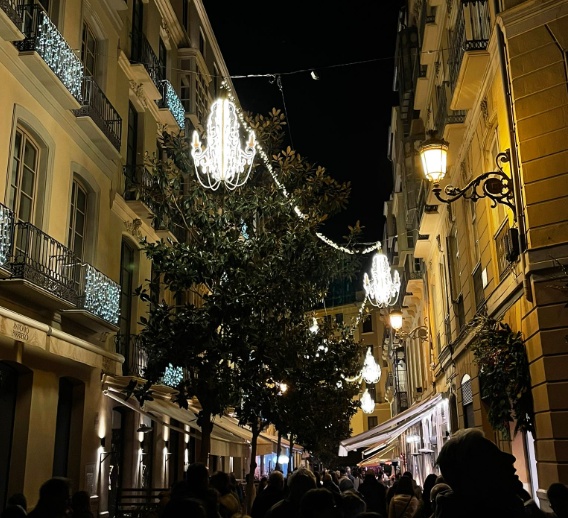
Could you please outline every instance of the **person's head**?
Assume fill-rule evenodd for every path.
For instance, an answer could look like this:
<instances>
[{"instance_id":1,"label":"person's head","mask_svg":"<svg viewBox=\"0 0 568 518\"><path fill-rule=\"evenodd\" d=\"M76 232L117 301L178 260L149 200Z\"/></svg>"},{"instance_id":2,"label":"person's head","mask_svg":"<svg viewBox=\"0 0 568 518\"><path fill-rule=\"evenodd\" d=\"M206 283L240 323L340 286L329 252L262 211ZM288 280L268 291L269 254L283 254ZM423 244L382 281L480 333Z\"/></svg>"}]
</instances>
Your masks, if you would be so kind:
<instances>
[{"instance_id":1,"label":"person's head","mask_svg":"<svg viewBox=\"0 0 568 518\"><path fill-rule=\"evenodd\" d=\"M423 489L423 500L429 502L430 500L430 494L431 490L434 486L436 483L437 475L435 474L431 474L426 477L426 478L424 482Z\"/></svg>"},{"instance_id":2,"label":"person's head","mask_svg":"<svg viewBox=\"0 0 568 518\"><path fill-rule=\"evenodd\" d=\"M8 498L7 505L16 505L21 506L23 510L27 512L27 500L24 494L20 493L15 493L17 494L14 494Z\"/></svg>"},{"instance_id":3,"label":"person's head","mask_svg":"<svg viewBox=\"0 0 568 518\"><path fill-rule=\"evenodd\" d=\"M522 485L515 474L516 470L514 466L515 457L502 451L493 443L484 437L483 433L476 429L467 429L459 431L451 437L449 441L444 444L437 461L446 482L456 493L468 493L481 496L488 493L483 489L486 483L478 473L478 469L480 465L492 466L492 482L493 490L500 492L505 496L515 495Z\"/></svg>"},{"instance_id":4,"label":"person's head","mask_svg":"<svg viewBox=\"0 0 568 518\"><path fill-rule=\"evenodd\" d=\"M411 477L403 476L398 482L394 491L396 495L403 495L414 496L414 490Z\"/></svg>"},{"instance_id":5,"label":"person's head","mask_svg":"<svg viewBox=\"0 0 568 518\"><path fill-rule=\"evenodd\" d=\"M229 475L230 482L232 487L235 488L236 488L237 484L237 480L235 474L232 472L230 472Z\"/></svg>"},{"instance_id":6,"label":"person's head","mask_svg":"<svg viewBox=\"0 0 568 518\"><path fill-rule=\"evenodd\" d=\"M336 485L339 485L339 479L337 473L335 471L331 471L330 474L333 481Z\"/></svg>"},{"instance_id":7,"label":"person's head","mask_svg":"<svg viewBox=\"0 0 568 518\"><path fill-rule=\"evenodd\" d=\"M209 476L207 467L201 463L194 463L189 466L186 472L186 478L188 487L190 491L194 492L198 492L207 489Z\"/></svg>"},{"instance_id":8,"label":"person's head","mask_svg":"<svg viewBox=\"0 0 568 518\"><path fill-rule=\"evenodd\" d=\"M407 472L404 472L402 476L405 477L409 477L407 478L413 479L413 476L411 472L409 471L405 471Z\"/></svg>"},{"instance_id":9,"label":"person's head","mask_svg":"<svg viewBox=\"0 0 568 518\"><path fill-rule=\"evenodd\" d=\"M66 514L70 507L70 483L68 479L58 477L54 477L43 484L40 489L38 507L45 509L54 514Z\"/></svg>"},{"instance_id":10,"label":"person's head","mask_svg":"<svg viewBox=\"0 0 568 518\"><path fill-rule=\"evenodd\" d=\"M72 507L74 511L82 510L83 511L90 511L90 499L88 493L85 491L79 491L74 494L72 498Z\"/></svg>"},{"instance_id":11,"label":"person's head","mask_svg":"<svg viewBox=\"0 0 568 518\"><path fill-rule=\"evenodd\" d=\"M352 481L348 478L346 477L342 479L341 480L339 484L340 491L343 493L343 492L348 491L354 489L354 485Z\"/></svg>"},{"instance_id":12,"label":"person's head","mask_svg":"<svg viewBox=\"0 0 568 518\"><path fill-rule=\"evenodd\" d=\"M217 472L209 479L209 485L215 489L223 496L231 492L229 474L222 472Z\"/></svg>"},{"instance_id":13,"label":"person's head","mask_svg":"<svg viewBox=\"0 0 568 518\"><path fill-rule=\"evenodd\" d=\"M375 470L371 468L369 470L368 468L365 474L366 476L368 475L372 475L374 478L375 474Z\"/></svg>"},{"instance_id":14,"label":"person's head","mask_svg":"<svg viewBox=\"0 0 568 518\"><path fill-rule=\"evenodd\" d=\"M200 501L196 499L186 498L179 499L173 499L166 505L160 518L178 518L181 516L189 516L192 518L206 518L206 512Z\"/></svg>"},{"instance_id":15,"label":"person's head","mask_svg":"<svg viewBox=\"0 0 568 518\"><path fill-rule=\"evenodd\" d=\"M548 488L547 494L551 507L555 514L560 518L564 518L568 517L568 488L564 484L558 483L554 483Z\"/></svg>"},{"instance_id":16,"label":"person's head","mask_svg":"<svg viewBox=\"0 0 568 518\"><path fill-rule=\"evenodd\" d=\"M366 511L366 506L365 502L358 494L353 491L348 491L343 495L342 506L343 510L344 518L354 518L359 516Z\"/></svg>"},{"instance_id":17,"label":"person's head","mask_svg":"<svg viewBox=\"0 0 568 518\"><path fill-rule=\"evenodd\" d=\"M435 509L436 499L438 495L438 494L451 490L450 486L444 483L439 483L441 484L437 484L431 489L430 494L430 501L433 512Z\"/></svg>"},{"instance_id":18,"label":"person's head","mask_svg":"<svg viewBox=\"0 0 568 518\"><path fill-rule=\"evenodd\" d=\"M309 469L301 468L291 474L288 478L289 499L297 504L299 504L305 494L310 490L316 488L316 483L314 475Z\"/></svg>"},{"instance_id":19,"label":"person's head","mask_svg":"<svg viewBox=\"0 0 568 518\"><path fill-rule=\"evenodd\" d=\"M334 512L335 506L334 498L331 492L326 489L321 488L321 489L309 489L302 498L300 504L300 518L327 518Z\"/></svg>"},{"instance_id":20,"label":"person's head","mask_svg":"<svg viewBox=\"0 0 568 518\"><path fill-rule=\"evenodd\" d=\"M284 478L282 472L278 471L275 471L271 472L268 478L267 485L272 488L280 491L284 489Z\"/></svg>"},{"instance_id":21,"label":"person's head","mask_svg":"<svg viewBox=\"0 0 568 518\"><path fill-rule=\"evenodd\" d=\"M25 518L27 515L25 510L19 505L9 504L0 515L1 518Z\"/></svg>"},{"instance_id":22,"label":"person's head","mask_svg":"<svg viewBox=\"0 0 568 518\"><path fill-rule=\"evenodd\" d=\"M346 469L346 474L351 475L351 469L352 468L348 467Z\"/></svg>"}]
</instances>

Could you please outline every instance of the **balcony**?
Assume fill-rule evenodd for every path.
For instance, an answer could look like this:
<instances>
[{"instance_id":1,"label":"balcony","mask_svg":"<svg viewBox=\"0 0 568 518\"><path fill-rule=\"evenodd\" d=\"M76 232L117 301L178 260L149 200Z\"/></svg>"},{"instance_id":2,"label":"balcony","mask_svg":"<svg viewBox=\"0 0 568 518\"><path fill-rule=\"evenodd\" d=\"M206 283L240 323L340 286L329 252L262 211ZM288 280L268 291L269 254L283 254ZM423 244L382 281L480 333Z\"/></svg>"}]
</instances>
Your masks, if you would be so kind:
<instances>
[{"instance_id":1,"label":"balcony","mask_svg":"<svg viewBox=\"0 0 568 518\"><path fill-rule=\"evenodd\" d=\"M82 101L83 65L78 57L51 21L41 5L37 4L18 6L18 8L22 22L22 29L25 39L14 43L20 54L21 59L59 103L65 109L79 109Z\"/></svg>"},{"instance_id":2,"label":"balcony","mask_svg":"<svg viewBox=\"0 0 568 518\"><path fill-rule=\"evenodd\" d=\"M454 110L450 109L447 96L448 84L445 82L436 87L436 99L437 105L435 121L435 126L438 134L450 143L448 158L448 166L452 164L453 160L459 149L466 129L465 122L467 112L464 110Z\"/></svg>"},{"instance_id":3,"label":"balcony","mask_svg":"<svg viewBox=\"0 0 568 518\"><path fill-rule=\"evenodd\" d=\"M414 252L414 257L416 258L427 259L430 253L431 246L430 237L429 235L425 235L419 234L415 247Z\"/></svg>"},{"instance_id":4,"label":"balcony","mask_svg":"<svg viewBox=\"0 0 568 518\"><path fill-rule=\"evenodd\" d=\"M425 17L425 23L422 44L421 63L432 62L436 54L429 54L429 52L437 49L437 45L439 32L439 27L436 21L436 15L437 7L431 7L432 12Z\"/></svg>"},{"instance_id":5,"label":"balcony","mask_svg":"<svg viewBox=\"0 0 568 518\"><path fill-rule=\"evenodd\" d=\"M123 335L119 334L115 336L116 352L124 356L125 360L123 364L123 376L131 376L139 378L143 378L145 370L147 366L147 355L141 347L141 341L139 335Z\"/></svg>"},{"instance_id":6,"label":"balcony","mask_svg":"<svg viewBox=\"0 0 568 518\"><path fill-rule=\"evenodd\" d=\"M125 183L124 198L140 219L147 222L154 213L151 192L154 186L154 180L149 170L143 165L136 165L132 166L123 166L123 172L125 179Z\"/></svg>"},{"instance_id":7,"label":"balcony","mask_svg":"<svg viewBox=\"0 0 568 518\"><path fill-rule=\"evenodd\" d=\"M147 98L151 100L159 100L161 97L159 86L162 79L162 73L163 67L147 39L145 35L141 32L136 31L131 34L131 43L132 41L130 60L132 73L135 81L143 85Z\"/></svg>"},{"instance_id":8,"label":"balcony","mask_svg":"<svg viewBox=\"0 0 568 518\"><path fill-rule=\"evenodd\" d=\"M25 37L20 30L22 24L22 20L18 11L18 0L0 0L0 38L8 42L21 40Z\"/></svg>"},{"instance_id":9,"label":"balcony","mask_svg":"<svg viewBox=\"0 0 568 518\"><path fill-rule=\"evenodd\" d=\"M105 155L115 158L120 158L120 153L122 126L122 119L95 81L93 77L84 77L83 81L82 96L82 106L74 112L79 125Z\"/></svg>"},{"instance_id":10,"label":"balcony","mask_svg":"<svg viewBox=\"0 0 568 518\"><path fill-rule=\"evenodd\" d=\"M178 127L182 130L185 128L185 109L182 103L170 82L166 79L159 82L159 88L161 96L160 100L156 101L158 106L160 109L160 117L163 123L173 128Z\"/></svg>"},{"instance_id":11,"label":"balcony","mask_svg":"<svg viewBox=\"0 0 568 518\"><path fill-rule=\"evenodd\" d=\"M489 4L488 0L470 0L459 3L454 30L451 32L449 56L448 61L452 94L451 108L455 110L466 110L472 108L479 93L486 68L489 62L489 53L487 49L491 32L491 21Z\"/></svg>"},{"instance_id":12,"label":"balcony","mask_svg":"<svg viewBox=\"0 0 568 518\"><path fill-rule=\"evenodd\" d=\"M427 235L436 234L437 228L440 220L439 205L425 205L420 224L420 234Z\"/></svg>"}]
</instances>

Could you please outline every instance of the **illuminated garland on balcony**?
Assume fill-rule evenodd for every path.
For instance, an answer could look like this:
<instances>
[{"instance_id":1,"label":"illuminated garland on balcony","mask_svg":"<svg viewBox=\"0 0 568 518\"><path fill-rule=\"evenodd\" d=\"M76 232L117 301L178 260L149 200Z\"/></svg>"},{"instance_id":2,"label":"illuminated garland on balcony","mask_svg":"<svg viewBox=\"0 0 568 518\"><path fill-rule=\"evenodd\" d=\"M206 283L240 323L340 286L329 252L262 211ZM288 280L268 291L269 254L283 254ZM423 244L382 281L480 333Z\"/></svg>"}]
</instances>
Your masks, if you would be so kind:
<instances>
[{"instance_id":1,"label":"illuminated garland on balcony","mask_svg":"<svg viewBox=\"0 0 568 518\"><path fill-rule=\"evenodd\" d=\"M182 103L171 84L168 80L164 80L166 87L166 104L169 110L172 114L181 129L185 129L185 109Z\"/></svg>"},{"instance_id":2,"label":"illuminated garland on balcony","mask_svg":"<svg viewBox=\"0 0 568 518\"><path fill-rule=\"evenodd\" d=\"M8 262L11 250L13 222L13 216L10 210L2 205L0 205L0 265L4 265Z\"/></svg>"},{"instance_id":3,"label":"illuminated garland on balcony","mask_svg":"<svg viewBox=\"0 0 568 518\"><path fill-rule=\"evenodd\" d=\"M82 62L75 54L69 45L45 12L42 9L37 15L41 17L38 26L38 33L36 46L35 50L56 75L71 94L80 102L82 101L82 85L84 70Z\"/></svg>"},{"instance_id":4,"label":"illuminated garland on balcony","mask_svg":"<svg viewBox=\"0 0 568 518\"><path fill-rule=\"evenodd\" d=\"M105 275L90 265L84 265L85 271L85 293L84 308L97 316L114 325L118 324L120 313L120 286Z\"/></svg>"},{"instance_id":5,"label":"illuminated garland on balcony","mask_svg":"<svg viewBox=\"0 0 568 518\"><path fill-rule=\"evenodd\" d=\"M172 387L176 387L180 384L183 379L183 369L180 367L175 367L170 363L166 368L164 372L162 379L162 384Z\"/></svg>"}]
</instances>

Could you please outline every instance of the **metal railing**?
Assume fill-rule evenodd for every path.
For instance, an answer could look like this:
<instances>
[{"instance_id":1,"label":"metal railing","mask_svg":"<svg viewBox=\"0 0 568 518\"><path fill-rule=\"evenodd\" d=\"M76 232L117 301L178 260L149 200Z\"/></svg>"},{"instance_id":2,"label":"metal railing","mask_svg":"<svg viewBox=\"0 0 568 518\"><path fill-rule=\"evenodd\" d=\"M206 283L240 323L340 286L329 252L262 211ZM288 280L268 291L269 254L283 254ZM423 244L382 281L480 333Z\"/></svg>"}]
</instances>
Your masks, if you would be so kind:
<instances>
[{"instance_id":1,"label":"metal railing","mask_svg":"<svg viewBox=\"0 0 568 518\"><path fill-rule=\"evenodd\" d=\"M118 325L120 313L120 285L89 264L82 264L80 267L79 278L79 290L78 307L84 309L106 321L114 325Z\"/></svg>"},{"instance_id":2,"label":"metal railing","mask_svg":"<svg viewBox=\"0 0 568 518\"><path fill-rule=\"evenodd\" d=\"M143 32L139 31L135 31L131 33L132 43L130 61L134 64L142 64L145 68L156 87L159 87L160 82L163 80L163 66L159 59L155 53Z\"/></svg>"},{"instance_id":3,"label":"metal railing","mask_svg":"<svg viewBox=\"0 0 568 518\"><path fill-rule=\"evenodd\" d=\"M453 93L456 85L463 58L464 52L476 50L485 50L488 44L491 32L491 25L489 4L487 0L463 0L458 6L458 11L454 28L451 32L448 64L451 88Z\"/></svg>"},{"instance_id":4,"label":"metal railing","mask_svg":"<svg viewBox=\"0 0 568 518\"><path fill-rule=\"evenodd\" d=\"M80 263L72 251L30 223L18 222L15 226L15 237L12 256L10 262L11 278L25 279L54 295L75 305L79 296L79 279Z\"/></svg>"},{"instance_id":5,"label":"metal railing","mask_svg":"<svg viewBox=\"0 0 568 518\"><path fill-rule=\"evenodd\" d=\"M465 122L466 114L466 110L453 110L449 109L447 97L447 89L445 82L436 87L436 97L437 105L435 121L435 127L441 137L443 135L445 126L448 124L457 124Z\"/></svg>"},{"instance_id":6,"label":"metal railing","mask_svg":"<svg viewBox=\"0 0 568 518\"><path fill-rule=\"evenodd\" d=\"M133 376L142 378L148 363L147 355L141 346L141 341L139 335L125 335L117 334L115 337L116 352L124 356L125 360L123 364L123 375L128 376Z\"/></svg>"},{"instance_id":7,"label":"metal railing","mask_svg":"<svg viewBox=\"0 0 568 518\"><path fill-rule=\"evenodd\" d=\"M0 0L0 10L4 11L10 20L18 27L22 27L22 20L18 11L18 7L21 0Z\"/></svg>"},{"instance_id":8,"label":"metal railing","mask_svg":"<svg viewBox=\"0 0 568 518\"><path fill-rule=\"evenodd\" d=\"M0 267L8 265L11 256L14 234L14 226L15 220L13 211L2 204L0 204Z\"/></svg>"},{"instance_id":9,"label":"metal railing","mask_svg":"<svg viewBox=\"0 0 568 518\"><path fill-rule=\"evenodd\" d=\"M509 258L509 227L510 229L508 218L500 229L495 237L495 241L497 254L498 271L500 279L508 270L512 263Z\"/></svg>"},{"instance_id":10,"label":"metal railing","mask_svg":"<svg viewBox=\"0 0 568 518\"><path fill-rule=\"evenodd\" d=\"M90 117L101 130L116 149L120 151L122 128L122 121L121 117L97 84L93 77L88 76L83 79L82 95L83 99L81 108L73 111L76 117L86 116Z\"/></svg>"},{"instance_id":11,"label":"metal railing","mask_svg":"<svg viewBox=\"0 0 568 518\"><path fill-rule=\"evenodd\" d=\"M83 64L53 23L41 5L37 4L18 5L18 12L20 12L22 32L25 36L25 40L13 42L20 52L35 51L39 55L77 101L82 102L82 86L84 71Z\"/></svg>"},{"instance_id":12,"label":"metal railing","mask_svg":"<svg viewBox=\"0 0 568 518\"><path fill-rule=\"evenodd\" d=\"M125 177L125 182L124 199L130 201L141 200L151 211L152 209L153 203L151 195L151 191L154 187L154 180L149 170L143 165L132 165L130 166L123 166L123 173Z\"/></svg>"},{"instance_id":13,"label":"metal railing","mask_svg":"<svg viewBox=\"0 0 568 518\"><path fill-rule=\"evenodd\" d=\"M159 108L165 108L169 110L175 119L180 128L184 130L185 124L185 109L182 103L170 82L166 78L160 82L159 87L158 87L163 99L156 101Z\"/></svg>"}]
</instances>

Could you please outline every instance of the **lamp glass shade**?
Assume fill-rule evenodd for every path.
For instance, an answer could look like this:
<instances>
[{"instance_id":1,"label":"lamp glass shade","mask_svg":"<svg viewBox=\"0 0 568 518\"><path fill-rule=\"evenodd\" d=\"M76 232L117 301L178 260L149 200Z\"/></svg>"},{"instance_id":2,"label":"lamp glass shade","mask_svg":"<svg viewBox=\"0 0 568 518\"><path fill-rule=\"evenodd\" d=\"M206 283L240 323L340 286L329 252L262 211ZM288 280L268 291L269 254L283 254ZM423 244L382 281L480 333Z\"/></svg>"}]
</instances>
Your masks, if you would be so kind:
<instances>
[{"instance_id":1,"label":"lamp glass shade","mask_svg":"<svg viewBox=\"0 0 568 518\"><path fill-rule=\"evenodd\" d=\"M399 311L392 311L390 314L390 324L392 328L398 331L402 328L402 313Z\"/></svg>"},{"instance_id":2,"label":"lamp glass shade","mask_svg":"<svg viewBox=\"0 0 568 518\"><path fill-rule=\"evenodd\" d=\"M431 138L423 142L420 148L420 156L424 173L427 179L435 183L439 182L445 177L447 166L448 143L442 139Z\"/></svg>"}]
</instances>

